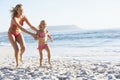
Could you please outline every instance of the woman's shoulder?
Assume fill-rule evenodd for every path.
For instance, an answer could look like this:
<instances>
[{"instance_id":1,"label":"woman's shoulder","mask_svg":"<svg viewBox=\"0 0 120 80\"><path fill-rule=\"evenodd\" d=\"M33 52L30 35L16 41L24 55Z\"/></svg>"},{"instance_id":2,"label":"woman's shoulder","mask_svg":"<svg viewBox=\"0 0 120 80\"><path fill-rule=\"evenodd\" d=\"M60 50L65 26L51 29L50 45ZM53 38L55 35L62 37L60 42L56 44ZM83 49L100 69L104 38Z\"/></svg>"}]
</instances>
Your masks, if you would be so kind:
<instances>
[{"instance_id":1,"label":"woman's shoulder","mask_svg":"<svg viewBox=\"0 0 120 80\"><path fill-rule=\"evenodd\" d=\"M19 19L26 19L26 16L25 15L21 15L23 16L19 17ZM16 19L18 19L18 17L14 17L10 20L13 21Z\"/></svg>"},{"instance_id":2,"label":"woman's shoulder","mask_svg":"<svg viewBox=\"0 0 120 80\"><path fill-rule=\"evenodd\" d=\"M26 19L27 17L24 15L22 15L22 19Z\"/></svg>"}]
</instances>

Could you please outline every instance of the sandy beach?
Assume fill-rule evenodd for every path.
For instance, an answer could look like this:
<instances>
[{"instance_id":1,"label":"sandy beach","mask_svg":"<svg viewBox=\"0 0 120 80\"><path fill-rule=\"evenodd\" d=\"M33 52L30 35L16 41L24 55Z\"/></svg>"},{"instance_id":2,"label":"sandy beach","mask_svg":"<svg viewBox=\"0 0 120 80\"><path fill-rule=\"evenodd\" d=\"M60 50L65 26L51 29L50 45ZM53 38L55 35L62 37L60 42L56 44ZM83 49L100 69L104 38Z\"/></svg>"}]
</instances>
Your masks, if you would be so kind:
<instances>
[{"instance_id":1,"label":"sandy beach","mask_svg":"<svg viewBox=\"0 0 120 80\"><path fill-rule=\"evenodd\" d=\"M15 68L15 61L14 54L12 48L13 47L0 47L1 52L2 51L0 55L1 56L0 67L0 80L120 80L120 62L118 61L102 61L98 60L94 61L90 60L82 60L71 57L55 57L51 59L52 66L48 65L47 60L47 58L45 58L43 62L43 66L41 67L39 67L39 57L33 57L29 56L28 58L25 58L23 63L20 63L18 68Z\"/></svg>"},{"instance_id":2,"label":"sandy beach","mask_svg":"<svg viewBox=\"0 0 120 80\"><path fill-rule=\"evenodd\" d=\"M33 0L35 1L29 0L0 0L0 11L1 9L0 16L0 54L0 80L120 80L120 0L53 0L55 1L47 0ZM18 49L20 49L20 53Z\"/></svg>"}]
</instances>

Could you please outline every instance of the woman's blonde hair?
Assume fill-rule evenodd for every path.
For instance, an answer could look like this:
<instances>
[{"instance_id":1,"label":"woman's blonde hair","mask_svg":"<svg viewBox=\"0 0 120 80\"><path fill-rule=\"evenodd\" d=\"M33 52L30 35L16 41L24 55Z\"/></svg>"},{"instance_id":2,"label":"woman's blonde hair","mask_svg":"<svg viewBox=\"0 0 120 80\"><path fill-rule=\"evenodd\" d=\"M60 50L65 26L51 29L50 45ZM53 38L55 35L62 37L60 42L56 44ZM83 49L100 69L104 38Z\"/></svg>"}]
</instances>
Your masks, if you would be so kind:
<instances>
[{"instance_id":1,"label":"woman's blonde hair","mask_svg":"<svg viewBox=\"0 0 120 80\"><path fill-rule=\"evenodd\" d=\"M39 29L41 29L41 25L44 24L46 24L45 20L41 20L39 27Z\"/></svg>"},{"instance_id":2,"label":"woman's blonde hair","mask_svg":"<svg viewBox=\"0 0 120 80\"><path fill-rule=\"evenodd\" d=\"M16 6L12 8L11 12L12 14L12 18L14 18L18 13L17 12L18 8L19 8L24 5L20 4L17 4Z\"/></svg>"}]
</instances>

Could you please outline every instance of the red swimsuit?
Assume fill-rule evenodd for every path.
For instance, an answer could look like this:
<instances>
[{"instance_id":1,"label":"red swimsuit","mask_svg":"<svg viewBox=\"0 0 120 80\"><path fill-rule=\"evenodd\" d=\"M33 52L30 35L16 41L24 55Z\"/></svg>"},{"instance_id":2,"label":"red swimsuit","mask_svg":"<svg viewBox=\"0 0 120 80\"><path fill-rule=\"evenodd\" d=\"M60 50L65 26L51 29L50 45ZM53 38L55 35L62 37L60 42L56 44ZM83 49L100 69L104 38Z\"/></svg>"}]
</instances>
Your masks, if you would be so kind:
<instances>
[{"instance_id":1,"label":"red swimsuit","mask_svg":"<svg viewBox=\"0 0 120 80\"><path fill-rule=\"evenodd\" d=\"M20 33L20 32L16 33L12 33L12 35L15 35L13 36L18 37ZM17 28L17 26L15 24L11 25L15 28ZM24 20L22 20L20 24L23 26L23 24Z\"/></svg>"}]
</instances>

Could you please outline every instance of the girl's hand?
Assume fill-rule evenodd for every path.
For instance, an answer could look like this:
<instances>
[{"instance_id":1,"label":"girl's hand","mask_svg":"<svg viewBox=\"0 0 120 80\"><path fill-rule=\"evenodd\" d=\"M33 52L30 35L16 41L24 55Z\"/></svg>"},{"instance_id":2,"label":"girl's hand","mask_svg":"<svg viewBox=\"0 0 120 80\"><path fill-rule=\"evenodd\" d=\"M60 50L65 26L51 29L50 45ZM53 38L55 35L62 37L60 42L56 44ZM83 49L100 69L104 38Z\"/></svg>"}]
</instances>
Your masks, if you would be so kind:
<instances>
[{"instance_id":1,"label":"girl's hand","mask_svg":"<svg viewBox=\"0 0 120 80\"><path fill-rule=\"evenodd\" d=\"M53 42L53 39L50 39L51 42Z\"/></svg>"},{"instance_id":2,"label":"girl's hand","mask_svg":"<svg viewBox=\"0 0 120 80\"><path fill-rule=\"evenodd\" d=\"M39 38L39 37L36 33L36 38L34 39L38 40Z\"/></svg>"},{"instance_id":3,"label":"girl's hand","mask_svg":"<svg viewBox=\"0 0 120 80\"><path fill-rule=\"evenodd\" d=\"M37 30L35 40L38 40L39 38L39 33L38 35L39 31L40 30Z\"/></svg>"},{"instance_id":4,"label":"girl's hand","mask_svg":"<svg viewBox=\"0 0 120 80\"><path fill-rule=\"evenodd\" d=\"M36 41L37 38L37 35L36 34L32 34L32 35Z\"/></svg>"}]
</instances>

